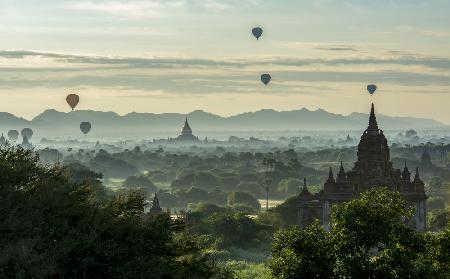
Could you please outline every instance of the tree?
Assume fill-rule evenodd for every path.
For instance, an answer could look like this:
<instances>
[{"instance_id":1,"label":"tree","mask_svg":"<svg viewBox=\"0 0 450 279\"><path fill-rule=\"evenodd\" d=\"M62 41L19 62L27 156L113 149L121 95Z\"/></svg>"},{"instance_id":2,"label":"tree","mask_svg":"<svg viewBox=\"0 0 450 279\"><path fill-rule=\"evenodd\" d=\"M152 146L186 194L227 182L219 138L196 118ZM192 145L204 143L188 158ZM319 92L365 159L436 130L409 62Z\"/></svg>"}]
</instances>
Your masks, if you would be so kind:
<instances>
[{"instance_id":1,"label":"tree","mask_svg":"<svg viewBox=\"0 0 450 279\"><path fill-rule=\"evenodd\" d=\"M142 176L131 176L127 177L123 184L123 185L129 189L141 189L148 193L154 193L157 191L157 187L146 177Z\"/></svg>"},{"instance_id":2,"label":"tree","mask_svg":"<svg viewBox=\"0 0 450 279\"><path fill-rule=\"evenodd\" d=\"M298 229L293 229L278 234L275 239L272 250L271 270L274 275L284 278L433 278L447 278L449 274L448 264L450 259L448 251L448 229L440 234L423 233L415 231L409 221L413 213L399 193L391 192L386 189L377 189L362 193L360 198L334 206L332 210L331 221L331 233L325 232L315 224L302 231ZM324 257L325 251L329 253Z\"/></svg>"},{"instance_id":3,"label":"tree","mask_svg":"<svg viewBox=\"0 0 450 279\"><path fill-rule=\"evenodd\" d=\"M274 240L272 244L272 255L273 259L269 263L272 274L275 278L295 279L300 278L334 278L335 254L333 240L331 234L323 229L318 223L315 223L303 231L298 227L293 227L285 231L281 231L275 234Z\"/></svg>"},{"instance_id":4,"label":"tree","mask_svg":"<svg viewBox=\"0 0 450 279\"><path fill-rule=\"evenodd\" d=\"M231 192L228 197L228 205L231 206L237 206L242 205L247 206L256 210L260 210L261 206L257 199L255 198L250 194L246 192Z\"/></svg>"},{"instance_id":5,"label":"tree","mask_svg":"<svg viewBox=\"0 0 450 279\"><path fill-rule=\"evenodd\" d=\"M65 169L59 165L45 166L40 164L38 156L31 150L8 146L1 146L0 154L0 278L211 278L217 271L215 264L200 248L195 236L186 233L184 224L179 221L173 221L167 214L149 215L144 213L144 197L134 192L112 199L105 203L98 203L88 184L73 184L68 180Z\"/></svg>"},{"instance_id":6,"label":"tree","mask_svg":"<svg viewBox=\"0 0 450 279\"><path fill-rule=\"evenodd\" d=\"M339 273L354 278L362 277L369 278L377 278L385 276L389 278L407 278L418 275L421 271L422 265L418 265L420 256L427 252L421 235L410 226L406 225L404 220L412 217L412 212L398 192L391 192L386 189L378 189L362 193L360 198L341 204L333 209L331 223L333 234L336 240L338 260L342 263L338 267Z\"/></svg>"}]
</instances>

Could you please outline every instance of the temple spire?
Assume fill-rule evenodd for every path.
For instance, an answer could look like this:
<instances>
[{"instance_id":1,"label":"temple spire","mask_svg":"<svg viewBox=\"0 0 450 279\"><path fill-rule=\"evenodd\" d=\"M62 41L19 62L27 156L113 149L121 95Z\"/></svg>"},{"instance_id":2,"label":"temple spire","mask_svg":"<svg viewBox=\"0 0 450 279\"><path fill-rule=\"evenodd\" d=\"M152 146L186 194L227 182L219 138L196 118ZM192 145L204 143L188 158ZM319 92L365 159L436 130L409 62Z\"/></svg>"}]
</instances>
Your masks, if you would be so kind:
<instances>
[{"instance_id":1,"label":"temple spire","mask_svg":"<svg viewBox=\"0 0 450 279\"><path fill-rule=\"evenodd\" d=\"M334 183L335 181L334 175L332 169L332 168L330 165L329 172L329 173L327 181L329 183Z\"/></svg>"},{"instance_id":2,"label":"temple spire","mask_svg":"<svg viewBox=\"0 0 450 279\"><path fill-rule=\"evenodd\" d=\"M378 133L379 129L378 127L376 118L374 110L374 104L372 103L370 115L369 120L369 124L367 130L369 132L374 132Z\"/></svg>"},{"instance_id":3,"label":"temple spire","mask_svg":"<svg viewBox=\"0 0 450 279\"><path fill-rule=\"evenodd\" d=\"M339 172L337 176L337 180L335 180L339 183L341 183L345 182L346 178L346 173L344 169L342 161L341 160L341 164Z\"/></svg>"},{"instance_id":4,"label":"temple spire","mask_svg":"<svg viewBox=\"0 0 450 279\"><path fill-rule=\"evenodd\" d=\"M420 177L419 170L418 166L417 168L416 166L416 171L414 179L414 182L417 183L417 182L422 183L422 181Z\"/></svg>"},{"instance_id":5,"label":"temple spire","mask_svg":"<svg viewBox=\"0 0 450 279\"><path fill-rule=\"evenodd\" d=\"M410 181L410 173L406 163L406 159L404 163L404 168L402 174L402 179L406 181L406 180L409 181Z\"/></svg>"}]
</instances>

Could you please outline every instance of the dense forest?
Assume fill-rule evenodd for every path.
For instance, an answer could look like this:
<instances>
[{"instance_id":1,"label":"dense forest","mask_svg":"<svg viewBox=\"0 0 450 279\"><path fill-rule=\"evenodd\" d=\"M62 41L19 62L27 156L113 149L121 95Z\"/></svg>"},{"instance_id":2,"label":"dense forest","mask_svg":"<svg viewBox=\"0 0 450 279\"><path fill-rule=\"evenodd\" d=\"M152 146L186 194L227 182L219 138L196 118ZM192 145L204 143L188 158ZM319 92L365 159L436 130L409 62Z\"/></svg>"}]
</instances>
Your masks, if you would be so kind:
<instances>
[{"instance_id":1,"label":"dense forest","mask_svg":"<svg viewBox=\"0 0 450 279\"><path fill-rule=\"evenodd\" d=\"M413 213L400 195L383 189L365 193L359 199L333 207L331 232L326 231L316 223L302 230L296 226L296 205L302 177L308 177L313 191L319 191L325 172L325 166L313 168L314 161L343 161L349 164L354 158L354 149L350 148L299 153L292 150L264 153L214 151L214 155L195 150L188 153L172 154L161 149L142 151L138 149L116 153L100 150L95 153L83 151L67 155L62 163L48 162L54 151L47 149L36 151L6 144L0 150L0 277L10 278L362 278L447 278L450 274L450 234L447 183L445 176L428 178L429 206L429 232L417 232L402 221ZM414 148L394 148L393 154L414 160ZM155 192L164 211L156 214L149 211ZM270 202L279 201L265 210L265 199L269 193ZM260 184L270 180L269 191Z\"/></svg>"}]
</instances>

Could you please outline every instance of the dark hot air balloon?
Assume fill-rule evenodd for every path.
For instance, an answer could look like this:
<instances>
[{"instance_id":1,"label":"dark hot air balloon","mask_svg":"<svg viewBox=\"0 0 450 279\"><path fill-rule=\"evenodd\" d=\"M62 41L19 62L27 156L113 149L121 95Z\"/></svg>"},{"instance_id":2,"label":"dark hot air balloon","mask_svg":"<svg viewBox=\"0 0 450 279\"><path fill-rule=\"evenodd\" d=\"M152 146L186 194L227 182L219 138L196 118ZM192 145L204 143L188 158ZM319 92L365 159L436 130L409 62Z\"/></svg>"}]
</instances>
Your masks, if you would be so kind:
<instances>
[{"instance_id":1,"label":"dark hot air balloon","mask_svg":"<svg viewBox=\"0 0 450 279\"><path fill-rule=\"evenodd\" d=\"M377 86L372 84L373 85L368 85L367 88L368 92L372 95L376 92L377 88Z\"/></svg>"},{"instance_id":2,"label":"dark hot air balloon","mask_svg":"<svg viewBox=\"0 0 450 279\"><path fill-rule=\"evenodd\" d=\"M17 141L17 140L19 136L19 132L16 130L12 130L8 131L8 134L7 134L10 141L13 142Z\"/></svg>"},{"instance_id":3,"label":"dark hot air balloon","mask_svg":"<svg viewBox=\"0 0 450 279\"><path fill-rule=\"evenodd\" d=\"M266 86L271 80L271 75L269 74L264 74L262 75L261 76L261 80Z\"/></svg>"},{"instance_id":4,"label":"dark hot air balloon","mask_svg":"<svg viewBox=\"0 0 450 279\"><path fill-rule=\"evenodd\" d=\"M89 122L81 122L80 126L80 130L86 135L90 132L91 128L91 123Z\"/></svg>"},{"instance_id":5,"label":"dark hot air balloon","mask_svg":"<svg viewBox=\"0 0 450 279\"><path fill-rule=\"evenodd\" d=\"M21 135L24 139L26 137L28 141L31 140L31 139L33 135L33 130L30 128L25 128L21 130Z\"/></svg>"},{"instance_id":6,"label":"dark hot air balloon","mask_svg":"<svg viewBox=\"0 0 450 279\"><path fill-rule=\"evenodd\" d=\"M257 41L261 36L263 32L262 28L258 27L256 27L252 29L252 34L256 37Z\"/></svg>"},{"instance_id":7,"label":"dark hot air balloon","mask_svg":"<svg viewBox=\"0 0 450 279\"><path fill-rule=\"evenodd\" d=\"M74 110L74 108L78 105L79 101L79 96L75 94L69 94L66 98L67 103L68 103L72 110Z\"/></svg>"}]
</instances>

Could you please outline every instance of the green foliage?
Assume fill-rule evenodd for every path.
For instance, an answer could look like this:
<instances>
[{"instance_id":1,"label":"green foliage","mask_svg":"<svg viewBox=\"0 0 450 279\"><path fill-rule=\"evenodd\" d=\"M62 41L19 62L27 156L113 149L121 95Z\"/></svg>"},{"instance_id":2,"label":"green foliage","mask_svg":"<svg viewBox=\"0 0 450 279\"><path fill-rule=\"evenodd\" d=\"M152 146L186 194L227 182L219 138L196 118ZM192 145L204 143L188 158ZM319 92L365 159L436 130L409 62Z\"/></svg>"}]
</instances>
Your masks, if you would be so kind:
<instances>
[{"instance_id":1,"label":"green foliage","mask_svg":"<svg viewBox=\"0 0 450 279\"><path fill-rule=\"evenodd\" d=\"M335 255L333 240L330 233L326 231L316 223L303 230L297 227L276 233L272 246L272 255L273 259L269 264L273 276L277 278L295 279L296 278L333 278Z\"/></svg>"},{"instance_id":2,"label":"green foliage","mask_svg":"<svg viewBox=\"0 0 450 279\"><path fill-rule=\"evenodd\" d=\"M435 210L444 209L446 205L445 201L443 198L439 197L430 197L427 201L427 210Z\"/></svg>"},{"instance_id":3,"label":"green foliage","mask_svg":"<svg viewBox=\"0 0 450 279\"><path fill-rule=\"evenodd\" d=\"M256 182L248 182L245 181L238 184L237 189L241 192L247 192L252 195L256 197L262 196L263 193L262 188L260 184Z\"/></svg>"},{"instance_id":4,"label":"green foliage","mask_svg":"<svg viewBox=\"0 0 450 279\"><path fill-rule=\"evenodd\" d=\"M209 190L213 189L218 185L218 181L217 177L210 173L206 172L201 172L196 175L194 183L195 186L205 189L209 189Z\"/></svg>"},{"instance_id":5,"label":"green foliage","mask_svg":"<svg viewBox=\"0 0 450 279\"><path fill-rule=\"evenodd\" d=\"M127 177L123 184L126 188L131 189L141 189L145 191L147 193L155 193L157 190L156 186L146 177L142 176L130 176L128 177Z\"/></svg>"},{"instance_id":6,"label":"green foliage","mask_svg":"<svg viewBox=\"0 0 450 279\"><path fill-rule=\"evenodd\" d=\"M272 250L271 270L274 275L283 278L431 278L446 278L450 275L447 267L449 262L448 244L448 233L449 227L441 234L422 233L416 231L409 225L405 223L413 214L399 193L391 192L386 189L378 189L362 193L360 198L334 206L332 210L331 223L331 233L326 232L316 224L310 226L303 231L296 228L281 232L276 235Z\"/></svg>"},{"instance_id":7,"label":"green foliage","mask_svg":"<svg viewBox=\"0 0 450 279\"><path fill-rule=\"evenodd\" d=\"M247 206L256 210L260 210L261 206L257 199L252 196L252 195L246 192L231 192L228 197L228 201L227 202L229 206L237 206L242 205Z\"/></svg>"},{"instance_id":8,"label":"green foliage","mask_svg":"<svg viewBox=\"0 0 450 279\"><path fill-rule=\"evenodd\" d=\"M274 227L281 228L287 228L296 225L298 221L297 218L298 218L297 213L298 198L299 197L295 196L288 199L283 203L279 205L274 208L271 208L267 211L260 214L259 217L264 223L273 225Z\"/></svg>"},{"instance_id":9,"label":"green foliage","mask_svg":"<svg viewBox=\"0 0 450 279\"><path fill-rule=\"evenodd\" d=\"M269 241L272 230L272 228L262 224L246 215L245 213L232 208L221 207L207 203L202 203L197 205L196 210L193 212L188 214L187 219L195 232L205 235L209 235L214 245L221 247L221 248L234 246L241 247L255 247L261 245L261 243Z\"/></svg>"},{"instance_id":10,"label":"green foliage","mask_svg":"<svg viewBox=\"0 0 450 279\"><path fill-rule=\"evenodd\" d=\"M268 279L272 278L270 275L270 271L266 265L261 263L249 263L245 261L230 261L225 264L227 268L233 271L232 278L235 279Z\"/></svg>"},{"instance_id":11,"label":"green foliage","mask_svg":"<svg viewBox=\"0 0 450 279\"><path fill-rule=\"evenodd\" d=\"M103 174L105 177L116 178L128 177L129 176L138 173L138 169L133 165L129 163L124 160L112 157L110 154L104 153L98 153L91 161L90 159L89 165L92 169L98 172Z\"/></svg>"},{"instance_id":12,"label":"green foliage","mask_svg":"<svg viewBox=\"0 0 450 279\"><path fill-rule=\"evenodd\" d=\"M281 180L277 187L277 192L281 193L287 196L292 196L298 194L300 190L301 185L303 185L303 181L301 181L298 179L292 178L288 178L290 179L285 179Z\"/></svg>"},{"instance_id":13,"label":"green foliage","mask_svg":"<svg viewBox=\"0 0 450 279\"><path fill-rule=\"evenodd\" d=\"M428 223L428 228L433 231L439 231L445 229L450 223L450 206L444 209L434 210L428 213L427 219Z\"/></svg>"},{"instance_id":14,"label":"green foliage","mask_svg":"<svg viewBox=\"0 0 450 279\"><path fill-rule=\"evenodd\" d=\"M153 216L144 214L144 197L138 193L132 192L102 204L93 199L91 185L87 184L73 184L68 181L65 169L58 166L42 166L35 152L18 147L2 146L0 150L0 252L0 278L212 278L217 272L215 264L204 254L193 236L186 233L183 223L173 221L165 214Z\"/></svg>"},{"instance_id":15,"label":"green foliage","mask_svg":"<svg viewBox=\"0 0 450 279\"><path fill-rule=\"evenodd\" d=\"M432 177L428 183L427 184L427 194L431 195L432 196L441 195L443 192L443 182L441 177Z\"/></svg>"}]
</instances>

